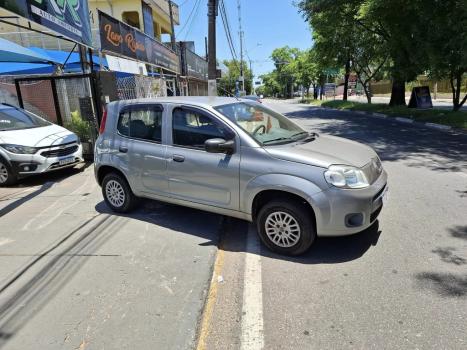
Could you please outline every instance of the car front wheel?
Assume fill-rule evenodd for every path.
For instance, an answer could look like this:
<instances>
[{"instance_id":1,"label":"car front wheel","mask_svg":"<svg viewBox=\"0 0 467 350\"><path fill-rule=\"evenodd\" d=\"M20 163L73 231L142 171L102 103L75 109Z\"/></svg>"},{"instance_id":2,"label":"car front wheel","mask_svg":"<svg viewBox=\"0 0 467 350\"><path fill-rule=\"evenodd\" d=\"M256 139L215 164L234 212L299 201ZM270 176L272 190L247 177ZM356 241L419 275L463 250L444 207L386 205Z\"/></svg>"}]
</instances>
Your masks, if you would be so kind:
<instances>
[{"instance_id":1,"label":"car front wheel","mask_svg":"<svg viewBox=\"0 0 467 350\"><path fill-rule=\"evenodd\" d=\"M304 206L297 202L289 201L273 201L263 206L259 212L257 219L257 227L259 235L262 241L269 249L280 254L296 256L301 254L307 251L315 240L316 234L313 220L309 212Z\"/></svg>"},{"instance_id":2,"label":"car front wheel","mask_svg":"<svg viewBox=\"0 0 467 350\"><path fill-rule=\"evenodd\" d=\"M17 177L13 172L11 168L8 163L7 163L2 159L0 159L0 186L5 186L12 185L17 182Z\"/></svg>"},{"instance_id":3,"label":"car front wheel","mask_svg":"<svg viewBox=\"0 0 467 350\"><path fill-rule=\"evenodd\" d=\"M105 176L102 183L102 190L105 202L113 211L117 212L124 213L128 212L132 210L136 204L137 200L136 196L133 193L127 182L124 178L119 175L114 173L110 173Z\"/></svg>"}]
</instances>

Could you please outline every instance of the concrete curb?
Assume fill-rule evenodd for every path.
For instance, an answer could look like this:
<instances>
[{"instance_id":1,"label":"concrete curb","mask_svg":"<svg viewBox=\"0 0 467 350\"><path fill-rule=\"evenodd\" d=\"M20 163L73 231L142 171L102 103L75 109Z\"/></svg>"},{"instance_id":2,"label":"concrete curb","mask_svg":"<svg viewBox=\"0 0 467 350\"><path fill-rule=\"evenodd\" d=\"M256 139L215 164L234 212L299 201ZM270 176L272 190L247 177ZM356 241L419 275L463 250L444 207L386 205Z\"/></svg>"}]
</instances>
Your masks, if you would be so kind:
<instances>
[{"instance_id":1,"label":"concrete curb","mask_svg":"<svg viewBox=\"0 0 467 350\"><path fill-rule=\"evenodd\" d=\"M414 121L412 119L400 117L396 117L395 119L400 122L405 123L413 123Z\"/></svg>"},{"instance_id":2,"label":"concrete curb","mask_svg":"<svg viewBox=\"0 0 467 350\"><path fill-rule=\"evenodd\" d=\"M329 110L343 112L350 112L380 119L393 120L401 123L408 124L419 127L424 127L432 129L441 130L439 131L458 132L467 134L467 130L446 125L434 123L429 123L417 122L411 119L402 117L392 117L388 115L381 113L368 113L363 111L343 110L335 108L325 107L320 107L326 110Z\"/></svg>"}]
</instances>

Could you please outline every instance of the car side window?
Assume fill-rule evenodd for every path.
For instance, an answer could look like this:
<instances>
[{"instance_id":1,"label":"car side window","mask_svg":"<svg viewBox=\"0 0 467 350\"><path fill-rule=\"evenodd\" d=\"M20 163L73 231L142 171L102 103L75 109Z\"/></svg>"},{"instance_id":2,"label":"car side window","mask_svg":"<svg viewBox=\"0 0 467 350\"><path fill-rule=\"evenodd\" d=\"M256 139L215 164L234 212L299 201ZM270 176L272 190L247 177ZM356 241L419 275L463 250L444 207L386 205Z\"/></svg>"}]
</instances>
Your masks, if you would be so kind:
<instances>
[{"instance_id":1,"label":"car side window","mask_svg":"<svg viewBox=\"0 0 467 350\"><path fill-rule=\"evenodd\" d=\"M181 108L174 108L172 117L173 131L173 144L180 146L200 149L204 149L204 144L207 139L220 138L227 140L233 139L236 135L231 130L216 119L202 112L191 109Z\"/></svg>"},{"instance_id":2,"label":"car side window","mask_svg":"<svg viewBox=\"0 0 467 350\"><path fill-rule=\"evenodd\" d=\"M162 142L162 119L163 109L159 106L138 106L126 110L120 114L120 116L117 127L118 132L122 135L133 138L157 142Z\"/></svg>"}]
</instances>

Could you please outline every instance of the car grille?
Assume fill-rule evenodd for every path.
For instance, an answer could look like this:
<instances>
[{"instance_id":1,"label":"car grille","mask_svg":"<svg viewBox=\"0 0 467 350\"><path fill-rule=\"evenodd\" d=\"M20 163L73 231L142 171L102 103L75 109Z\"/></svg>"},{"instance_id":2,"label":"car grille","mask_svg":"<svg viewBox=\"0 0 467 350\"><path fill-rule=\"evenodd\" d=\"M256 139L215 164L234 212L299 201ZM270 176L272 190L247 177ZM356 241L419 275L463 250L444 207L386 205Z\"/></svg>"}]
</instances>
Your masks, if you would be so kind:
<instances>
[{"instance_id":1,"label":"car grille","mask_svg":"<svg viewBox=\"0 0 467 350\"><path fill-rule=\"evenodd\" d=\"M367 164L363 167L361 168L370 184L373 184L378 178L381 174L382 172L382 168L380 160L376 157L375 157Z\"/></svg>"},{"instance_id":2,"label":"car grille","mask_svg":"<svg viewBox=\"0 0 467 350\"><path fill-rule=\"evenodd\" d=\"M75 153L78 149L78 145L74 145L69 147L45 151L41 152L41 155L48 158L60 157L69 155Z\"/></svg>"}]
</instances>

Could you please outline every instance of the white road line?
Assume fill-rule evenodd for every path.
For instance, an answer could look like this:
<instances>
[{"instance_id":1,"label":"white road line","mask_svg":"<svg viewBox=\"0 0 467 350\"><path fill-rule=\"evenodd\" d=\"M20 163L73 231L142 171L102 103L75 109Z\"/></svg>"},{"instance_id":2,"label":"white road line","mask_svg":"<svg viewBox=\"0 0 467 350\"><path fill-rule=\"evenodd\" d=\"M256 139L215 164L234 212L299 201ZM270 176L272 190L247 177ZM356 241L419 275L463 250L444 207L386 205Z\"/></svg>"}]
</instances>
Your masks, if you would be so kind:
<instances>
[{"instance_id":1,"label":"white road line","mask_svg":"<svg viewBox=\"0 0 467 350\"><path fill-rule=\"evenodd\" d=\"M36 223L39 218L40 219L47 213L51 213L53 209L57 204L60 208L61 202L64 197L60 197L53 202L43 210L39 213L33 217L22 227L22 231L28 230L32 226L33 222L37 228L38 224ZM71 196L80 193L82 189L85 189L88 183L90 176L86 176L85 181L80 186L66 196ZM65 207L67 208L62 208L61 212L62 212L70 207ZM52 221L56 219L57 215L55 215ZM45 226L44 225L40 225L39 229ZM78 203L78 201L72 204L72 206ZM47 222L47 224L50 224L50 218ZM57 209L55 209L54 212L57 213Z\"/></svg>"},{"instance_id":2,"label":"white road line","mask_svg":"<svg viewBox=\"0 0 467 350\"><path fill-rule=\"evenodd\" d=\"M0 237L0 246L5 245L11 243L15 242L14 241L14 240L7 238Z\"/></svg>"},{"instance_id":3,"label":"white road line","mask_svg":"<svg viewBox=\"0 0 467 350\"><path fill-rule=\"evenodd\" d=\"M259 350L264 348L263 304L262 299L262 277L260 249L261 249L258 237L252 225L249 225L247 244L247 249L245 261L244 286L243 296L242 319L241 350Z\"/></svg>"}]
</instances>

